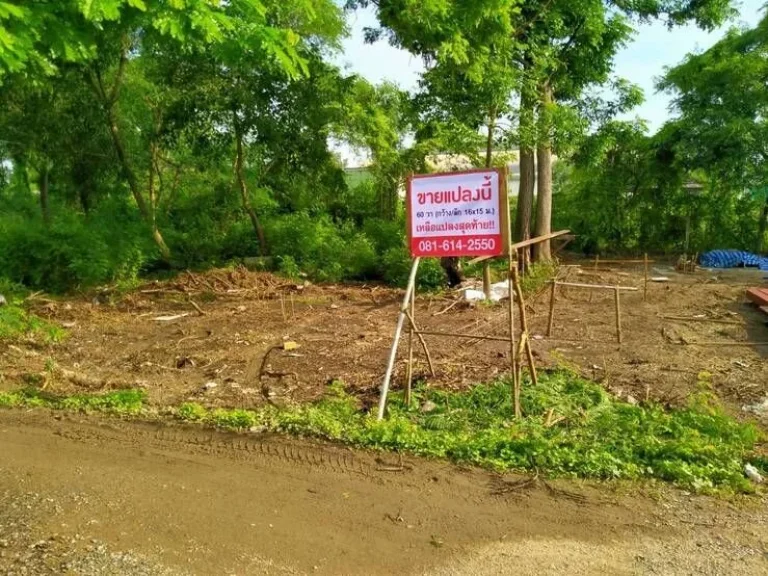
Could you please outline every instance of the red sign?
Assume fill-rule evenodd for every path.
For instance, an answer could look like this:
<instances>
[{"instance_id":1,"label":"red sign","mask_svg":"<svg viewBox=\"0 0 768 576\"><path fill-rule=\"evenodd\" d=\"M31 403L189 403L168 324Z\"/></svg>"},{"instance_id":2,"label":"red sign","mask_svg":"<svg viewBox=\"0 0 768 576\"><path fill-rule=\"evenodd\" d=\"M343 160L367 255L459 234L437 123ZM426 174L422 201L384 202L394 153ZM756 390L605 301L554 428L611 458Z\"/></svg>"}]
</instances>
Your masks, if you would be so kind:
<instances>
[{"instance_id":1,"label":"red sign","mask_svg":"<svg viewBox=\"0 0 768 576\"><path fill-rule=\"evenodd\" d=\"M506 176L503 170L488 169L478 171L414 176L409 179L407 205L410 250L412 257L495 256L506 254L509 242L508 227L508 200L506 190Z\"/></svg>"}]
</instances>

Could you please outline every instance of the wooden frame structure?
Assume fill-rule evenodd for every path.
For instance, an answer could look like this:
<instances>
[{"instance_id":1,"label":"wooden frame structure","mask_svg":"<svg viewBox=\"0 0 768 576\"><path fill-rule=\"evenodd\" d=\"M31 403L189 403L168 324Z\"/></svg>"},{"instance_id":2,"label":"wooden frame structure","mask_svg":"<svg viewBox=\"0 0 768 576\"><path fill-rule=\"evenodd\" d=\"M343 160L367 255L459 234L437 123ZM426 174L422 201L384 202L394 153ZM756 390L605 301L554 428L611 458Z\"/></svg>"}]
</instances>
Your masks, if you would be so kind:
<instances>
[{"instance_id":1,"label":"wooden frame structure","mask_svg":"<svg viewBox=\"0 0 768 576\"><path fill-rule=\"evenodd\" d=\"M519 276L517 257L519 250L570 233L566 230L531 239L510 245L508 252L508 321L509 333L506 337L419 330L415 320L415 282L421 257L416 257L413 262L408 282L396 325L393 341L383 382L381 386L377 417L379 421L384 418L387 400L396 361L398 348L405 322L409 323L408 361L405 396L406 403L410 403L413 373L413 361L414 335L418 338L427 359L431 374L435 374L431 356L423 336L501 341L509 343L509 356L513 382L513 399L515 418L522 417L521 400L522 365L526 361L533 384L539 383L530 341L525 304ZM519 344L515 337L515 300L517 301L521 327ZM489 260L493 257L480 257L471 262L480 262Z\"/></svg>"},{"instance_id":2,"label":"wooden frame structure","mask_svg":"<svg viewBox=\"0 0 768 576\"><path fill-rule=\"evenodd\" d=\"M621 309L620 292L625 291L636 292L640 289L632 287L613 285L603 285L561 282L554 279L551 283L550 304L548 324L547 337L551 337L554 329L554 318L557 288L559 286L587 289L596 290L612 290L614 293L615 311L616 331L618 344L621 344L623 339L621 320Z\"/></svg>"},{"instance_id":3,"label":"wooden frame structure","mask_svg":"<svg viewBox=\"0 0 768 576\"><path fill-rule=\"evenodd\" d=\"M645 253L643 259L611 260L600 260L599 254L595 257L594 266L596 272L599 264L644 264L644 277L643 298L643 302L647 301L648 286L650 278L649 271L649 265L655 262L655 260L650 260L647 253Z\"/></svg>"}]
</instances>

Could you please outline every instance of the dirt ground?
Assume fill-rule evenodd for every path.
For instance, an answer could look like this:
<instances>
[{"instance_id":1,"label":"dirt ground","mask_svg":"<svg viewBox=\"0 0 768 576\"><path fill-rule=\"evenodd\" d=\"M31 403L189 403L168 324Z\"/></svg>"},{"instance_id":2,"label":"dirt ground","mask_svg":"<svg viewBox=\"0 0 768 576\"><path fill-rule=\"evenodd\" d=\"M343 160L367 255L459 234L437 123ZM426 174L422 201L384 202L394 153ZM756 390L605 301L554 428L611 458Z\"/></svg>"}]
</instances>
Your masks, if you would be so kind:
<instances>
[{"instance_id":1,"label":"dirt ground","mask_svg":"<svg viewBox=\"0 0 768 576\"><path fill-rule=\"evenodd\" d=\"M263 403L268 395L277 400L301 402L321 397L329 380L340 379L370 404L376 401L403 292L377 286L303 286L267 274L236 270L183 275L171 282L150 284L128 295L100 294L52 301L38 295L29 302L34 311L69 330L65 342L47 347L33 342L0 345L0 388L16 388L32 375L42 375L50 391L71 392L87 389L143 385L156 405L171 405L192 399L209 406L250 407ZM619 395L677 404L706 380L735 411L766 398L768 391L768 317L744 301L745 288L762 284L762 274L746 270L677 274L671 266L655 265L651 275L669 277L668 283L650 283L647 300L643 302L643 270L630 267L596 270L588 263L570 262L560 268L560 281L641 287L639 291L622 293L623 345L616 342L613 292L563 287L558 291L553 338L546 338L549 289L527 299L535 357L540 367L570 365ZM463 388L508 371L508 344L501 342L425 336L435 363L436 377L430 377L420 347L415 346L416 375L436 387ZM507 317L506 304L469 306L452 295L418 297L415 318L424 330L504 336ZM402 342L394 387L403 385L407 343ZM271 349L287 340L300 344L295 350Z\"/></svg>"},{"instance_id":2,"label":"dirt ground","mask_svg":"<svg viewBox=\"0 0 768 576\"><path fill-rule=\"evenodd\" d=\"M604 574L725 575L768 574L768 515L764 501L754 498L725 502L652 485L644 488L559 482L510 491L511 478L436 462L405 458L402 472L394 472L374 455L321 444L137 423L33 411L1 411L0 416L0 573L11 575L69 574L82 576L308 574L355 575L399 574L446 575L600 575Z\"/></svg>"},{"instance_id":3,"label":"dirt ground","mask_svg":"<svg viewBox=\"0 0 768 576\"><path fill-rule=\"evenodd\" d=\"M513 478L405 456L401 472L398 458L298 440L221 433L160 423L145 424L37 411L0 411L0 573L12 575L62 574L87 576L304 574L361 575L390 574L455 575L538 574L768 574L768 514L764 498L720 501L653 484L644 486L571 482L536 483L515 488ZM59 345L43 345L33 340L0 344L0 388L13 389L33 380L53 392L69 393L139 385L157 407L193 400L211 406L250 407L271 400L304 401L321 397L329 380L342 379L369 404L376 401L402 292L375 286L299 286L269 275L237 270L182 276L171 282L151 284L125 296L108 292L58 300L37 295L27 303L38 314L67 329L70 335ZM768 345L767 317L744 303L744 288L762 282L759 275L745 271L683 275L658 266L653 274L669 276L669 283L652 283L645 303L641 291L622 296L624 344L616 344L613 295L566 288L558 295L554 337L546 338L549 291L528 299L535 357L540 368L569 364L619 395L678 403L707 380L734 411L765 398L768 385ZM416 372L431 385L458 389L507 371L507 343L426 336L438 375L430 378L418 347ZM418 298L416 320L425 330L504 335L506 304L467 306L450 295ZM642 274L632 269L605 271L570 265L561 267L561 281L642 286ZM395 382L401 386L405 371L403 344ZM300 347L285 351L284 341L296 342Z\"/></svg>"}]
</instances>

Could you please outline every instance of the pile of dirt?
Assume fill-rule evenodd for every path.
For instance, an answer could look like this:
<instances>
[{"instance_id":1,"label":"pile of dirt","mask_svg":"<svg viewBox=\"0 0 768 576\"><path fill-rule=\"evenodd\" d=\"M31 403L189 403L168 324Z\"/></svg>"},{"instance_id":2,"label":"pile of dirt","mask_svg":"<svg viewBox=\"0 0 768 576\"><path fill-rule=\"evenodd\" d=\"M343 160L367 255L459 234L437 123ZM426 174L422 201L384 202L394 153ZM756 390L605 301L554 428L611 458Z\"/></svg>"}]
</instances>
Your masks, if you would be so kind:
<instances>
[{"instance_id":1,"label":"pile of dirt","mask_svg":"<svg viewBox=\"0 0 768 576\"><path fill-rule=\"evenodd\" d=\"M306 282L295 282L268 272L252 271L241 265L235 268L227 269L213 269L202 273L184 272L173 280L152 282L141 287L138 292L142 294L161 294L165 292L177 292L187 294L214 294L247 295L264 299L274 297L282 291L288 289L299 290L310 284Z\"/></svg>"}]
</instances>

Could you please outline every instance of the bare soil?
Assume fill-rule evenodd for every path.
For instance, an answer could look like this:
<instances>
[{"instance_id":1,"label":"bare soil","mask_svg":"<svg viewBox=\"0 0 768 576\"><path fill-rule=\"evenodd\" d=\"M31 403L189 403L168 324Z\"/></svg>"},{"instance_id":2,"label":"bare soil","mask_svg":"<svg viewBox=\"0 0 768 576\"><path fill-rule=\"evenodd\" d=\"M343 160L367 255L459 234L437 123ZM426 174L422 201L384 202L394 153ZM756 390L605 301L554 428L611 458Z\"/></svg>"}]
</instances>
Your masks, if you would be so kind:
<instances>
[{"instance_id":1,"label":"bare soil","mask_svg":"<svg viewBox=\"0 0 768 576\"><path fill-rule=\"evenodd\" d=\"M47 346L34 342L0 343L0 388L15 388L35 377L53 392L68 392L142 385L157 406L195 400L209 406L250 407L264 403L267 396L282 402L304 402L322 397L327 382L340 378L369 405L376 401L403 292L378 286L303 286L266 274L237 270L182 275L172 282L154 283L127 295L104 292L60 300L36 297L28 303L36 313L67 328L69 335L63 343ZM535 358L541 368L569 365L621 396L677 404L709 380L717 394L736 410L765 398L768 391L768 317L744 301L745 288L762 284L761 274L745 270L715 273L702 270L692 275L676 274L671 267L655 266L651 276L667 275L669 283L650 283L647 301L643 302L643 270L631 267L596 270L587 264L562 266L560 281L640 287L638 292L622 292L623 345L616 342L613 292L561 287L558 293L553 338L546 337L550 290L529 296L527 304ZM508 343L425 336L435 363L436 377L430 377L418 342L415 347L416 376L437 387L460 389L508 371ZM418 297L415 321L425 330L504 336L507 323L506 306L455 304L456 293ZM406 372L407 340L403 338L394 384L401 387ZM300 346L290 351L279 347L287 340Z\"/></svg>"},{"instance_id":2,"label":"bare soil","mask_svg":"<svg viewBox=\"0 0 768 576\"><path fill-rule=\"evenodd\" d=\"M480 471L460 469L446 463L405 458L402 472L394 472L375 455L321 444L251 435L222 434L209 431L33 411L1 411L0 416L0 573L11 575L122 575L321 574L344 575L411 574L437 575L684 574L768 575L768 517L764 501L756 498L725 502L651 485L645 488L558 482L508 491L511 480Z\"/></svg>"}]
</instances>

